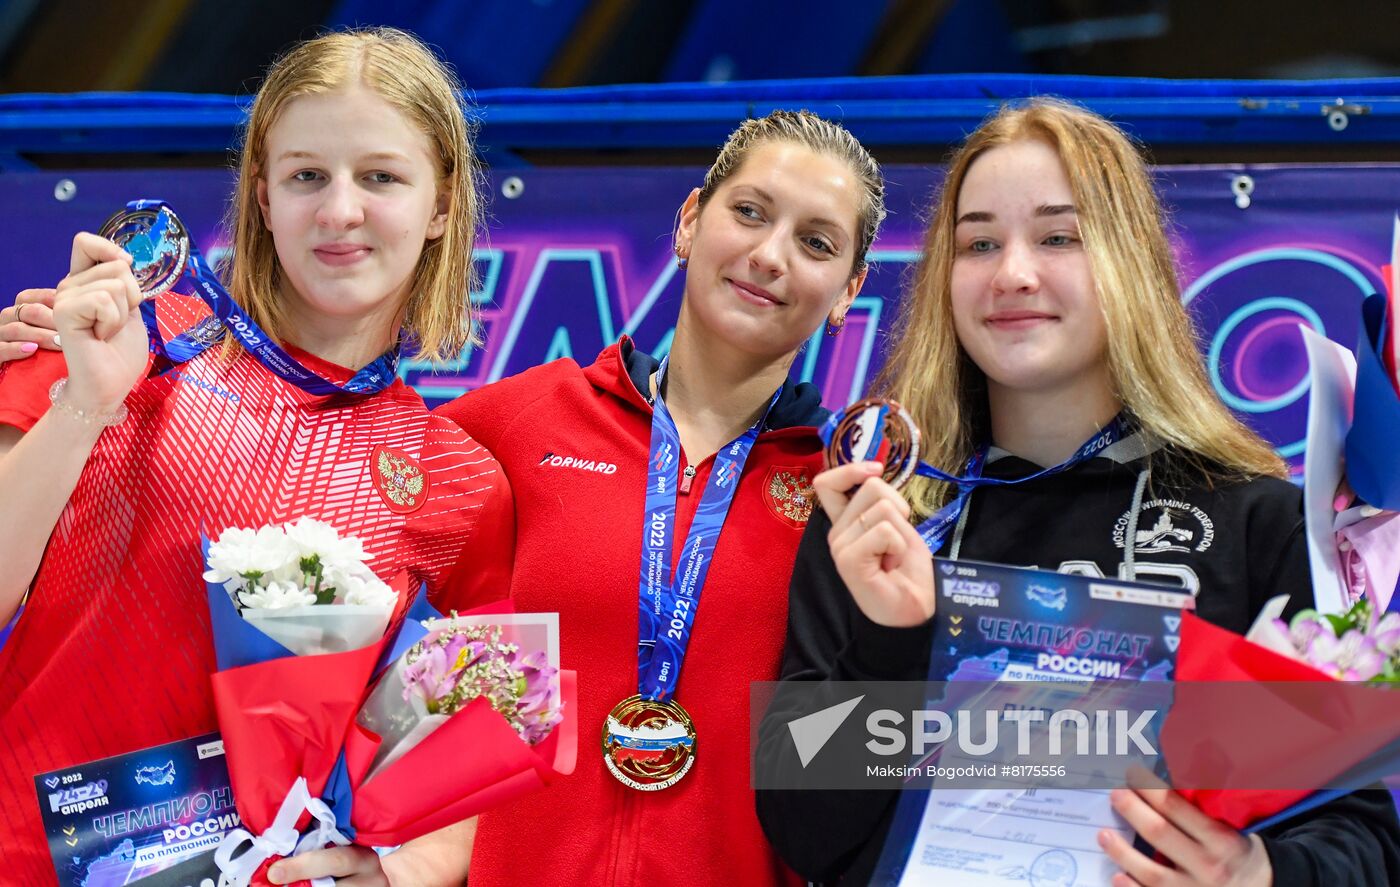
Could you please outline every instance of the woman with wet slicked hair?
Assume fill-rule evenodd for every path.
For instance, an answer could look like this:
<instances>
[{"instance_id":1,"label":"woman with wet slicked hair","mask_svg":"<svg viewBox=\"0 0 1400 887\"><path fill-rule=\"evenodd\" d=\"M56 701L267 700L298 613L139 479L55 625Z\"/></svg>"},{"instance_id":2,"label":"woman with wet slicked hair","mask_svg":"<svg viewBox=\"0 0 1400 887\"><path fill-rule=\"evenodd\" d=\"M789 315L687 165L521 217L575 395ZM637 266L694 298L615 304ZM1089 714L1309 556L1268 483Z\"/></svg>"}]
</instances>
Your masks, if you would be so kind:
<instances>
[{"instance_id":1,"label":"woman with wet slicked hair","mask_svg":"<svg viewBox=\"0 0 1400 887\"><path fill-rule=\"evenodd\" d=\"M511 595L518 610L560 611L562 657L578 672L581 735L605 737L606 749L582 740L576 773L534 796L480 817L471 871L472 887L525 883L775 885L793 879L769 849L756 820L748 773L748 686L778 674L791 557L811 510L810 479L821 467L816 427L826 418L816 389L787 379L795 355L823 325L836 334L866 276L865 256L884 216L882 175L873 159L845 129L809 113L780 111L742 124L727 141L703 182L682 202L672 244L685 276L680 314L664 364L623 338L586 367L562 359L476 391L441 409L491 449L510 476L517 510ZM694 745L651 751L623 747L663 722L651 703L673 701L691 721ZM669 721L667 737L685 730L680 721Z\"/></svg>"}]
</instances>

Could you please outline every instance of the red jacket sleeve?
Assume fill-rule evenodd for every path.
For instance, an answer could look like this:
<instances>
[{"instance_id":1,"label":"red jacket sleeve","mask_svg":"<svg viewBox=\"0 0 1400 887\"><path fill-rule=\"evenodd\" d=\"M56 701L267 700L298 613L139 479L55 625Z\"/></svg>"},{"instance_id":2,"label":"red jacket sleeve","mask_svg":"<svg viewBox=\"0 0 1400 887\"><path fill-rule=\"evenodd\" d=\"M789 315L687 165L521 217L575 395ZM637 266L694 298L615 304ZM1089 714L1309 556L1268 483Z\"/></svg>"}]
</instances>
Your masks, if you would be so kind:
<instances>
[{"instance_id":1,"label":"red jacket sleeve","mask_svg":"<svg viewBox=\"0 0 1400 887\"><path fill-rule=\"evenodd\" d=\"M50 406L48 391L55 381L66 375L66 364L61 352L42 350L25 359L0 363L0 425L13 426L27 433Z\"/></svg>"}]
</instances>

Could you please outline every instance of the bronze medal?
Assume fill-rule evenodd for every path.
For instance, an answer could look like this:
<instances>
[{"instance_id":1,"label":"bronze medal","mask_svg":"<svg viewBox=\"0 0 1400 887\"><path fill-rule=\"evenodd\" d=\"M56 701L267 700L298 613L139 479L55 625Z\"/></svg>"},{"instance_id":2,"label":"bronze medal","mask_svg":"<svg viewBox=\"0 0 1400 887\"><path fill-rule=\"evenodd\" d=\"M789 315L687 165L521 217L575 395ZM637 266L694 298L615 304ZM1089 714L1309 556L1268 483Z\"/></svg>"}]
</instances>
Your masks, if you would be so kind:
<instances>
[{"instance_id":1,"label":"bronze medal","mask_svg":"<svg viewBox=\"0 0 1400 887\"><path fill-rule=\"evenodd\" d=\"M829 468L858 461L876 460L884 463L883 479L898 490L910 480L918 463L920 444L920 432L909 412L896 401L880 398L867 398L852 404L839 412L825 452L826 464ZM872 450L870 443L877 431L882 432L881 442ZM883 423L883 428L877 428L875 423Z\"/></svg>"}]
</instances>

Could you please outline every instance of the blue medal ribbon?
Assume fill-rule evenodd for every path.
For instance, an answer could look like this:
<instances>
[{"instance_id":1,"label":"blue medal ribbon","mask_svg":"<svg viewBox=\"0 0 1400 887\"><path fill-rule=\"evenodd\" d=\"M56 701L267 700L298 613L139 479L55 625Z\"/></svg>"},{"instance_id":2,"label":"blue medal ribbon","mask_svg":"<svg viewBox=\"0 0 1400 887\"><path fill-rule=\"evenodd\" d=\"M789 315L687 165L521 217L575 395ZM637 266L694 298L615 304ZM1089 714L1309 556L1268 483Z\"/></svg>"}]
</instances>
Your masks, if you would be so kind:
<instances>
[{"instance_id":1,"label":"blue medal ribbon","mask_svg":"<svg viewBox=\"0 0 1400 887\"><path fill-rule=\"evenodd\" d=\"M398 344L361 369L344 385L337 384L311 371L290 355L256 324L237 303L221 283L191 239L185 274L192 283L196 296L210 308L214 315L166 343L159 330L153 301L148 300L141 305L142 316L149 333L153 352L176 363L182 363L203 352L222 338L224 330L231 331L239 343L273 374L313 396L345 394L362 396L376 394L391 385L396 377L399 349ZM160 200L136 200L128 203L127 208L132 211L169 209L168 203ZM162 236L164 232L153 229L153 236Z\"/></svg>"},{"instance_id":2,"label":"blue medal ribbon","mask_svg":"<svg viewBox=\"0 0 1400 887\"><path fill-rule=\"evenodd\" d=\"M684 544L683 554L672 578L671 563L676 520L679 465L681 450L679 433L659 393L668 363L664 359L658 371L658 393L653 405L639 589L639 633L638 666L639 695L648 700L666 702L674 695L712 556L747 459L762 428L782 389L774 393L764 414L748 430L716 453L714 464Z\"/></svg>"},{"instance_id":3,"label":"blue medal ribbon","mask_svg":"<svg viewBox=\"0 0 1400 887\"><path fill-rule=\"evenodd\" d=\"M916 466L915 473L921 476L942 480L955 485L958 491L954 499L918 525L918 532L932 552L940 550L945 539L955 526L973 491L982 486L1011 486L1058 474L1084 462L1125 437L1129 432L1127 421L1121 411L1105 428L1097 432L1080 446L1071 457L1059 464L1019 478L990 478L982 476L989 448L984 444L974 453L962 476L950 475L922 462Z\"/></svg>"},{"instance_id":4,"label":"blue medal ribbon","mask_svg":"<svg viewBox=\"0 0 1400 887\"><path fill-rule=\"evenodd\" d=\"M1091 458L1126 437L1130 430L1125 414L1119 412L1108 425L1082 444L1070 458L1059 464L1020 478L989 478L982 475L989 448L984 444L970 457L962 475L950 474L921 461L914 466L914 474L950 483L958 489L955 498L919 524L917 530L931 551L939 552L945 539L955 526L974 490L984 486L1008 486L1027 482L1063 472ZM819 431L824 444L830 444L841 418L841 414L833 414ZM876 436L866 452L877 452L888 407L882 407L872 432Z\"/></svg>"}]
</instances>

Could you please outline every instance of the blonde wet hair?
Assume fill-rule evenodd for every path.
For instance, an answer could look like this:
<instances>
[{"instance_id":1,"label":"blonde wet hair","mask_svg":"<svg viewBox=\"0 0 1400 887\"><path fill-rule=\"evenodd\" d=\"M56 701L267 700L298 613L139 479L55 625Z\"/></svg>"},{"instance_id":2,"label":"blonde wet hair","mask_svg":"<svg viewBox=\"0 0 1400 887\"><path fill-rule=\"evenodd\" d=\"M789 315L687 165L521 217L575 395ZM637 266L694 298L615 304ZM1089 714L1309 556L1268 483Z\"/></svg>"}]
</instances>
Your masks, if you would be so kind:
<instances>
[{"instance_id":1,"label":"blonde wet hair","mask_svg":"<svg viewBox=\"0 0 1400 887\"><path fill-rule=\"evenodd\" d=\"M234 247L224 277L232 295L264 330L281 341L287 332L284 308L278 295L282 273L271 234L264 223L258 204L257 181L266 172L266 137L290 101L303 96L325 94L360 85L384 100L429 138L439 186L448 194L447 222L442 236L426 242L415 268L401 323L405 342L421 359L436 361L457 355L467 345L477 343L471 299L472 253L482 212L479 168L456 77L423 43L408 33L390 27L339 31L299 43L272 64L252 103L239 153L237 182L227 221Z\"/></svg>"},{"instance_id":2,"label":"blonde wet hair","mask_svg":"<svg viewBox=\"0 0 1400 887\"><path fill-rule=\"evenodd\" d=\"M1229 412L1216 395L1206 375L1193 324L1183 305L1174 260L1164 227L1162 211L1145 160L1129 136L1101 116L1065 101L1043 97L1002 109L978 127L953 155L923 246L923 256L901 309L890 351L872 390L903 403L924 433L921 458L945 470L960 472L975 449L990 432L985 377L957 340L950 299L958 196L970 167L985 151L1031 138L1055 149L1069 177L1081 235L1108 335L1108 369L1114 392L1138 428L1168 448L1174 468L1211 481L1287 475L1284 463L1264 441ZM917 477L903 492L919 516L930 514L949 499L953 490L946 484Z\"/></svg>"},{"instance_id":3,"label":"blonde wet hair","mask_svg":"<svg viewBox=\"0 0 1400 887\"><path fill-rule=\"evenodd\" d=\"M698 201L702 209L726 179L736 173L753 150L765 144L776 142L801 145L816 153L845 163L856 175L860 193L858 212L857 249L854 254L851 276L857 275L866 265L866 254L874 241L886 216L884 179L878 163L863 145L842 126L805 110L776 110L763 117L747 119L729 135L704 178Z\"/></svg>"}]
</instances>

